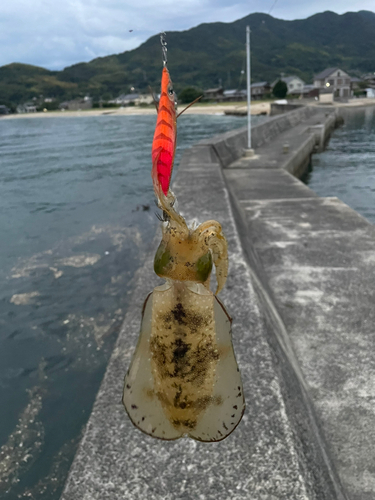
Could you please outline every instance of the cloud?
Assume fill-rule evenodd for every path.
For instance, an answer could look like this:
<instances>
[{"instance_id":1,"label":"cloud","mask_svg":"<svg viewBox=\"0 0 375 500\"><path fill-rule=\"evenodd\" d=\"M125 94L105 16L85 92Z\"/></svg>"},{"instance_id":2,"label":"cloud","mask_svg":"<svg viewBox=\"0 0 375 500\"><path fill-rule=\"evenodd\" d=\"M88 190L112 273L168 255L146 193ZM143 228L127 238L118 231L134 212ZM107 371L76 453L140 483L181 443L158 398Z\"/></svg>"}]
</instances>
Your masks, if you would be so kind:
<instances>
[{"instance_id":1,"label":"cloud","mask_svg":"<svg viewBox=\"0 0 375 500\"><path fill-rule=\"evenodd\" d=\"M204 22L231 22L254 12L267 12L273 7L271 15L285 19L302 18L327 9L326 1L320 0L315 2L287 0L269 0L265 2L260 0L231 2L231 0L160 0L156 2L152 0L66 0L59 2L52 0L13 0L8 2L2 2L2 14L0 20L0 65L19 62L37 65L52 69L61 69L66 66L98 57L133 49L160 31L172 31L186 30ZM352 2L348 0L337 0L329 8L340 13L351 10ZM356 9L373 10L373 0L361 0L356 3Z\"/></svg>"}]
</instances>

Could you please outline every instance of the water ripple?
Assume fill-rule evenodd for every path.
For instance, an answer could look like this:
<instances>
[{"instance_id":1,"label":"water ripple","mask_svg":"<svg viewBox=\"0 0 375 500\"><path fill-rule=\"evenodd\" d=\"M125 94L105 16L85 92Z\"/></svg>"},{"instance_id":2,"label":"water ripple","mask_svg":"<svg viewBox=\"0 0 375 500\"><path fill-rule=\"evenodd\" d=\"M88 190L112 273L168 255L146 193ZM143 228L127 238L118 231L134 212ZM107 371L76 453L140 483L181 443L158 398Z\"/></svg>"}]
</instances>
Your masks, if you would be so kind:
<instances>
[{"instance_id":1,"label":"water ripple","mask_svg":"<svg viewBox=\"0 0 375 500\"><path fill-rule=\"evenodd\" d=\"M115 339L124 317L133 284L134 274L150 245L158 223L152 210L138 210L142 206L154 207L154 199L151 180L151 144L156 116L93 117L34 119L0 121L0 187L0 232L3 243L0 247L0 440L4 445L0 450L0 479L8 490L7 499L31 497L40 500L55 500L59 498L64 479L75 451L81 430L87 419ZM245 124L246 118L187 115L179 119L179 142L176 154L176 165L185 148L201 139Z\"/></svg>"},{"instance_id":2,"label":"water ripple","mask_svg":"<svg viewBox=\"0 0 375 500\"><path fill-rule=\"evenodd\" d=\"M344 117L345 121L344 126L335 131L325 151L312 157L312 171L307 182L309 186L320 196L336 196L370 221L375 224L375 108L369 108L363 111L348 110Z\"/></svg>"}]
</instances>

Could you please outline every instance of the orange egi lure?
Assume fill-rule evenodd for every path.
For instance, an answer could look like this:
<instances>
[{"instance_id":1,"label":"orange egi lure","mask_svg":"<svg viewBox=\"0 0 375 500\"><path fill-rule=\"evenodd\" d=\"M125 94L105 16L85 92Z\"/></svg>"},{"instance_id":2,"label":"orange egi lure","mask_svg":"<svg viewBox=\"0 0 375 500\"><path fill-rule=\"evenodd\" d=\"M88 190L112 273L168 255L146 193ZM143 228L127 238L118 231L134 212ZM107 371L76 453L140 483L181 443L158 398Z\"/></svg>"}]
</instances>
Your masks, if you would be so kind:
<instances>
[{"instance_id":1,"label":"orange egi lure","mask_svg":"<svg viewBox=\"0 0 375 500\"><path fill-rule=\"evenodd\" d=\"M198 97L177 115L177 102L172 83L167 66L167 46L164 38L166 33L161 33L161 41L163 52L163 66L161 84L161 92L158 106L157 107L157 120L152 147L152 177L154 189L156 196L160 200L162 192L167 197L169 189L172 173L175 154L177 135L177 118L187 109L203 96Z\"/></svg>"},{"instance_id":2,"label":"orange egi lure","mask_svg":"<svg viewBox=\"0 0 375 500\"><path fill-rule=\"evenodd\" d=\"M177 130L176 102L173 87L168 70L165 65L162 71L161 92L158 109L157 120L152 147L152 176L155 193L158 195L160 191L160 186L165 196L167 195L170 183L173 167L176 146Z\"/></svg>"}]
</instances>

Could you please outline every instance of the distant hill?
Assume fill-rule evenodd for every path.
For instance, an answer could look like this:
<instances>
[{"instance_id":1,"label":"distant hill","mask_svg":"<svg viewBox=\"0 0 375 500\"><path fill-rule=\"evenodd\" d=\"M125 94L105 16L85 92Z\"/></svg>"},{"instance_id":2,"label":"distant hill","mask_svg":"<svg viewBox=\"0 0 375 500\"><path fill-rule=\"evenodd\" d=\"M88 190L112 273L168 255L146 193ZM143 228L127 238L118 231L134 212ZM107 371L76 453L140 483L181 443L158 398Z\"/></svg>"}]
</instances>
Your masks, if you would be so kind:
<instances>
[{"instance_id":1,"label":"distant hill","mask_svg":"<svg viewBox=\"0 0 375 500\"><path fill-rule=\"evenodd\" d=\"M243 77L241 83L241 70L245 68L245 29L248 24L251 29L252 81L266 80L272 81L282 73L299 76L309 83L314 75L327 67L338 66L353 75L375 71L375 13L367 11L351 12L341 15L328 11L302 20L286 21L274 18L266 14L256 13L231 23L216 23L202 24L187 31L167 33L168 51L168 64L177 92L186 86L192 85L201 88L217 87L220 81L225 88L235 88L246 85ZM50 71L38 67L16 63L0 67L0 103L18 103L39 95L68 99L89 93L94 99L114 97L121 93L128 93L131 86L140 91L146 91L149 85L158 90L160 83L161 53L158 35L152 37L136 49L119 54L95 59L87 63L76 64L61 71Z\"/></svg>"}]
</instances>

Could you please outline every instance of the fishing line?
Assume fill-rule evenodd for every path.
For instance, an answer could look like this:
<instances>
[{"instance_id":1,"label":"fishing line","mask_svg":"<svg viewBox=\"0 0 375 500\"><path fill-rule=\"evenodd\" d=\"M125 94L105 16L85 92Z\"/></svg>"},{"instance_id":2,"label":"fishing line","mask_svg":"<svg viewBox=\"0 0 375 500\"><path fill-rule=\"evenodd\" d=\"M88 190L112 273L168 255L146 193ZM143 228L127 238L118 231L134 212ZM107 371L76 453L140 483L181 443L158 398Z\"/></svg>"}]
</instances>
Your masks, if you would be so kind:
<instances>
[{"instance_id":1,"label":"fishing line","mask_svg":"<svg viewBox=\"0 0 375 500\"><path fill-rule=\"evenodd\" d=\"M275 6L278 0L274 0L274 2L271 7L268 13L269 16L271 12Z\"/></svg>"},{"instance_id":2,"label":"fishing line","mask_svg":"<svg viewBox=\"0 0 375 500\"><path fill-rule=\"evenodd\" d=\"M167 63L167 43L165 39L166 38L166 34L165 32L161 32L160 35L160 41L162 48L162 54L163 62L163 66L166 67Z\"/></svg>"}]
</instances>

